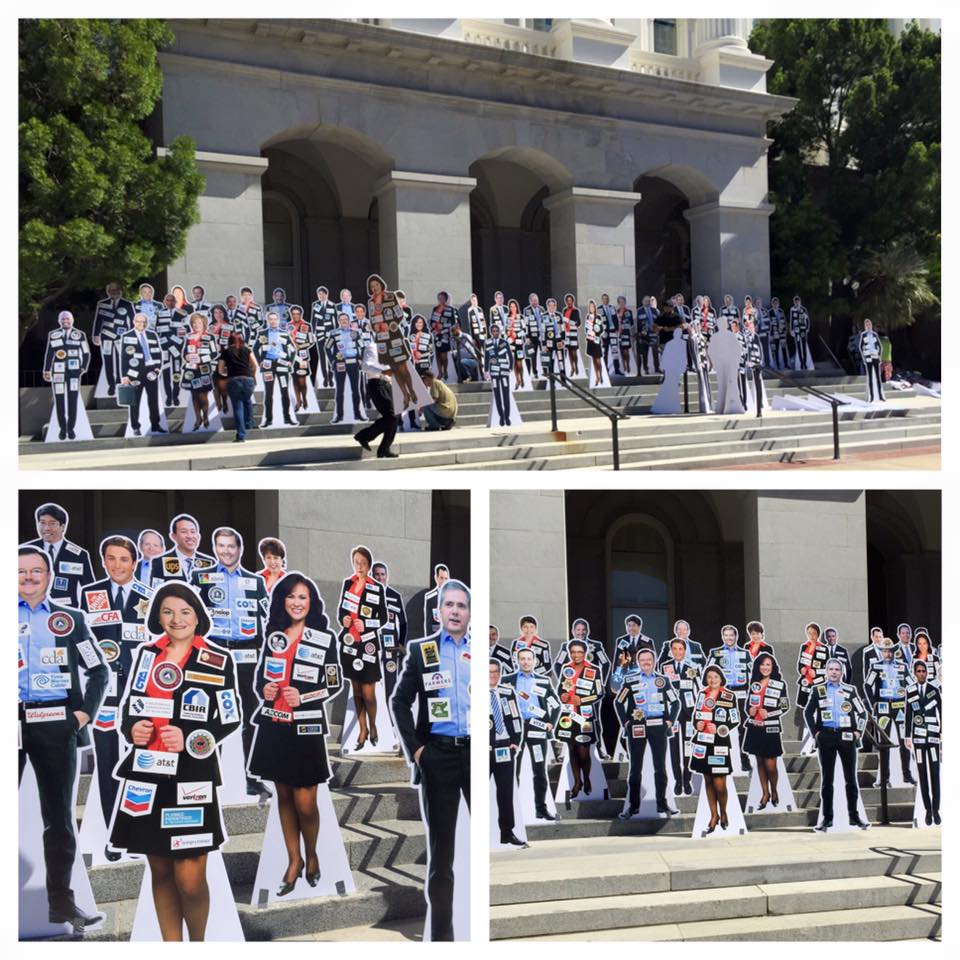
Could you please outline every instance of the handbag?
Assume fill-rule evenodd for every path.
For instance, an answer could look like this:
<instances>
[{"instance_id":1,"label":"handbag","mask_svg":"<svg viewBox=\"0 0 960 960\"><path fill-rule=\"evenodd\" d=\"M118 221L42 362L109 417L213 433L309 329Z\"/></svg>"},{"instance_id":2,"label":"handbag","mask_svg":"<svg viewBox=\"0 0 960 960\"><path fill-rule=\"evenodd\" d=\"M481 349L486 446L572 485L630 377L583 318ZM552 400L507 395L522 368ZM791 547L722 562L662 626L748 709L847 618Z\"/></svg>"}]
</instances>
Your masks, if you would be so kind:
<instances>
[{"instance_id":1,"label":"handbag","mask_svg":"<svg viewBox=\"0 0 960 960\"><path fill-rule=\"evenodd\" d=\"M136 402L137 396L137 386L132 384L119 384L116 390L118 406L131 406Z\"/></svg>"}]
</instances>

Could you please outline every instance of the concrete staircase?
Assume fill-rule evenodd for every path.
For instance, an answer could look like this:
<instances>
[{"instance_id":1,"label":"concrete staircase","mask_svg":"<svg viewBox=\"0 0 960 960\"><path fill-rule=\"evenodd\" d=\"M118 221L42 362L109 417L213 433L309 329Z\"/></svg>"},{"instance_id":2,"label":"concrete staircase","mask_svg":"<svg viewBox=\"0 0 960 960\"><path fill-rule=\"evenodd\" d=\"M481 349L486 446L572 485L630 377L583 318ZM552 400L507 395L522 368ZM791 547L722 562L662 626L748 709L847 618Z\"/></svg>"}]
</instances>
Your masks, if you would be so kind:
<instances>
[{"instance_id":1,"label":"concrete staircase","mask_svg":"<svg viewBox=\"0 0 960 960\"><path fill-rule=\"evenodd\" d=\"M340 758L339 748L330 748L333 776L329 786L357 889L354 895L326 896L271 904L262 908L251 906L252 891L268 809L254 802L222 808L229 841L221 848L246 940L309 939L333 940L362 938L420 939L426 910L423 889L426 855L426 835L420 816L418 793L409 783L409 767L400 757ZM132 929L143 870L142 862L125 862L89 868L89 876L98 908L107 915L102 931L85 939L128 940ZM90 776L84 774L78 792L79 815L81 819Z\"/></svg>"},{"instance_id":2,"label":"concrete staircase","mask_svg":"<svg viewBox=\"0 0 960 960\"><path fill-rule=\"evenodd\" d=\"M41 430L20 439L21 465L25 468L96 467L123 469L289 468L294 469L403 469L415 467L445 469L575 469L609 467L612 463L610 422L563 388L557 392L558 434L550 430L550 397L543 381L536 389L515 394L524 423L510 428L486 429L491 398L489 384L452 384L460 405L455 429L444 433L400 433L395 449L403 455L396 461L379 461L363 453L350 437L357 426L329 424L333 414L333 390L317 391L321 413L300 416L300 426L253 431L245 445L233 445L232 420L223 433L181 435L183 410L170 411L170 435L124 439L125 411L104 400L88 411L94 440L44 446ZM631 469L684 468L832 457L832 419L829 412L773 411L763 417L698 416L695 383L691 384L690 415L667 417L646 416L660 386L656 376L626 379L596 392L599 397L631 417L619 425L622 467ZM904 391L892 396L887 409L841 414L841 449L844 454L937 446L940 440L940 402ZM829 392L862 393L859 379L820 371L766 380L768 395L800 394L798 384L810 384ZM256 405L257 423L263 411Z\"/></svg>"},{"instance_id":3,"label":"concrete staircase","mask_svg":"<svg viewBox=\"0 0 960 960\"><path fill-rule=\"evenodd\" d=\"M891 824L846 834L813 835L819 804L819 768L816 757L799 756L800 742L784 741L785 761L798 809L771 814L744 813L749 833L739 838L691 839L697 797L670 797L681 815L666 819L617 821L625 799L627 764L604 762L610 799L560 804L561 820L527 826L530 850L492 854L490 939L737 940L900 940L940 936L941 862L939 830L910 831L914 788L888 790L888 812ZM873 787L878 761L877 754L861 754L858 775L866 814L876 824L880 816L880 790ZM744 804L750 778L737 777L738 792ZM555 787L559 764L550 769Z\"/></svg>"}]
</instances>

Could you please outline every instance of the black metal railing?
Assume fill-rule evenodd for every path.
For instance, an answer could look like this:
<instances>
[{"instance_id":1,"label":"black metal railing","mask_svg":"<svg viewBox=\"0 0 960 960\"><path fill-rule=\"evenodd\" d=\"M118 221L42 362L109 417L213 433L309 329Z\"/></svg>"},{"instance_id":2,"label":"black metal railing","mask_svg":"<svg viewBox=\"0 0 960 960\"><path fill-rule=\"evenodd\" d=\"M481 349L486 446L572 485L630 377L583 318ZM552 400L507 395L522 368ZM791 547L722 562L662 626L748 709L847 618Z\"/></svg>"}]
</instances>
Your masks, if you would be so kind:
<instances>
[{"instance_id":1,"label":"black metal railing","mask_svg":"<svg viewBox=\"0 0 960 960\"><path fill-rule=\"evenodd\" d=\"M882 748L889 749L896 747L892 739L879 725L873 715L868 715L866 729L878 751ZM881 822L889 825L888 800L888 788L887 779L883 777L882 771L878 769L878 776L880 780L881 802Z\"/></svg>"},{"instance_id":2,"label":"black metal railing","mask_svg":"<svg viewBox=\"0 0 960 960\"><path fill-rule=\"evenodd\" d=\"M840 460L839 420L838 407L848 405L847 401L843 401L814 387L800 383L791 383L791 386L797 388L830 404L832 411L832 417L834 448L834 460ZM776 377L778 372L764 365L763 369L769 374Z\"/></svg>"},{"instance_id":3,"label":"black metal railing","mask_svg":"<svg viewBox=\"0 0 960 960\"><path fill-rule=\"evenodd\" d=\"M555 434L558 430L558 420L556 400L556 385L557 381L577 397L596 410L610 419L612 434L613 460L613 469L618 471L620 467L619 431L618 427L619 421L628 419L628 415L608 404L577 383L566 376L565 372L555 373L551 370L546 371L549 382L552 430Z\"/></svg>"}]
</instances>

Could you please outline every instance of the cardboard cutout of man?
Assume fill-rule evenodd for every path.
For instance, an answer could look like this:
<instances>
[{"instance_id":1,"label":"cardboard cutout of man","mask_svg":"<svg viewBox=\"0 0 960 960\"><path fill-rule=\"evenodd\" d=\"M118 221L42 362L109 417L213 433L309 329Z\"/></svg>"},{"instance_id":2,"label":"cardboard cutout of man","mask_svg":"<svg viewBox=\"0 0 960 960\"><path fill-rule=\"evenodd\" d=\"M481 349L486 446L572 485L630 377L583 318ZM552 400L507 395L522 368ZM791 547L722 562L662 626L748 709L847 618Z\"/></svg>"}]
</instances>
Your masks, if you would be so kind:
<instances>
[{"instance_id":1,"label":"cardboard cutout of man","mask_svg":"<svg viewBox=\"0 0 960 960\"><path fill-rule=\"evenodd\" d=\"M124 332L131 327L134 313L133 302L123 298L121 285L116 282L109 282L106 287L106 298L98 302L94 313L92 340L94 345L100 349L101 357L101 370L94 396L98 398L114 397L116 393L117 376L119 368L116 350L117 342Z\"/></svg>"},{"instance_id":2,"label":"cardboard cutout of man","mask_svg":"<svg viewBox=\"0 0 960 960\"><path fill-rule=\"evenodd\" d=\"M880 773L877 786L891 785L890 752L894 739L899 749L900 766L903 782L912 785L917 785L911 774L910 761L910 752L905 742L907 733L906 718L906 686L909 675L906 663L901 659L895 658L895 646L891 638L883 638L881 659L873 661L871 674L865 677L864 689L869 710L878 727L885 736L877 743L880 759Z\"/></svg>"},{"instance_id":3,"label":"cardboard cutout of man","mask_svg":"<svg viewBox=\"0 0 960 960\"><path fill-rule=\"evenodd\" d=\"M428 853L426 895L429 906L429 939L434 942L465 938L465 930L456 930L455 903L455 864L457 824L461 799L470 810L470 592L466 585L457 580L447 580L438 591L440 630L431 636L410 642L400 677L391 705L395 725L400 734L407 759L414 768L414 782L421 786L421 806L428 837ZM433 679L439 673L442 685L435 685ZM458 880L461 885L467 883L467 873Z\"/></svg>"},{"instance_id":4,"label":"cardboard cutout of man","mask_svg":"<svg viewBox=\"0 0 960 960\"><path fill-rule=\"evenodd\" d=\"M320 388L328 388L333 386L333 358L327 345L337 326L337 318L336 307L329 298L329 290L324 286L319 286L316 291L317 299L311 305L310 321L318 348L319 362L315 377L315 387Z\"/></svg>"},{"instance_id":5,"label":"cardboard cutout of man","mask_svg":"<svg viewBox=\"0 0 960 960\"><path fill-rule=\"evenodd\" d=\"M694 734L693 724L695 704L700 690L699 682L704 665L704 656L690 650L686 641L675 636L665 648L666 656L660 659L656 667L669 682L679 701L680 706L675 725L675 730L669 741L671 763L674 782L674 794L678 796L682 793L689 796L693 794L689 744Z\"/></svg>"},{"instance_id":6,"label":"cardboard cutout of man","mask_svg":"<svg viewBox=\"0 0 960 960\"><path fill-rule=\"evenodd\" d=\"M181 403L180 387L182 374L183 347L189 332L188 312L176 306L176 297L169 292L164 299L162 308L158 313L155 331L159 337L164 356L164 362L162 372L164 391L165 407L179 407Z\"/></svg>"},{"instance_id":7,"label":"cardboard cutout of man","mask_svg":"<svg viewBox=\"0 0 960 960\"><path fill-rule=\"evenodd\" d=\"M132 665L132 652L147 639L145 626L148 606L153 591L135 578L137 553L133 543L125 536L116 535L105 538L100 545L100 558L106 577L82 588L80 592L80 608L110 670L104 698L91 724L95 754L96 782L102 821L98 820L94 832L89 829L93 819L92 787L88 795L81 833L81 851L91 856L94 863L119 861L121 854L105 846L107 829L111 821L116 800L118 785L113 772L120 758L121 744L118 719L120 698L126 689Z\"/></svg>"},{"instance_id":8,"label":"cardboard cutout of man","mask_svg":"<svg viewBox=\"0 0 960 960\"><path fill-rule=\"evenodd\" d=\"M387 614L387 622L381 625L380 633L381 637L384 690L385 697L388 703L396 686L399 669L405 657L407 637L407 623L403 599L400 593L389 585L389 568L384 561L375 561L371 569L371 575L383 588Z\"/></svg>"},{"instance_id":9,"label":"cardboard cutout of man","mask_svg":"<svg viewBox=\"0 0 960 960\"><path fill-rule=\"evenodd\" d=\"M257 661L264 637L264 627L268 606L268 593L262 577L242 567L243 539L232 527L220 527L214 531L211 540L216 561L213 566L191 571L190 582L199 595L211 621L209 638L228 651L234 662L237 688L240 698L244 720L241 734L242 752L229 757L224 753L220 760L226 771L222 800L226 803L243 802L247 796L255 796L264 802L269 796L258 780L244 774L255 731L252 721L259 704L256 687ZM245 788L242 794L237 788L239 778L245 779Z\"/></svg>"},{"instance_id":10,"label":"cardboard cutout of man","mask_svg":"<svg viewBox=\"0 0 960 960\"><path fill-rule=\"evenodd\" d=\"M499 628L494 625L490 625L489 630L489 660L495 660L500 664L502 673L514 672L515 667L509 648L500 643L500 635Z\"/></svg>"},{"instance_id":11,"label":"cardboard cutout of man","mask_svg":"<svg viewBox=\"0 0 960 960\"><path fill-rule=\"evenodd\" d=\"M821 820L815 828L815 832L826 832L834 826L834 780L838 759L843 771L849 824L864 830L870 826L860 815L860 799L857 775L857 752L867 721L867 713L854 687L843 681L843 665L837 659L831 659L826 663L824 680L809 691L804 713L805 722L817 745L821 774Z\"/></svg>"},{"instance_id":12,"label":"cardboard cutout of man","mask_svg":"<svg viewBox=\"0 0 960 960\"><path fill-rule=\"evenodd\" d=\"M682 329L678 326L673 332L672 338L667 344L663 352L663 368L664 376L660 389L650 410L651 414L680 414L679 386L680 381L687 369L687 348L682 338Z\"/></svg>"},{"instance_id":13,"label":"cardboard cutout of man","mask_svg":"<svg viewBox=\"0 0 960 960\"><path fill-rule=\"evenodd\" d=\"M281 327L281 313L273 306L267 314L267 324L258 337L254 345L254 353L262 371L264 386L264 417L260 428L281 426L276 420L275 399L278 392L284 425L297 425L290 408L290 393L291 379L296 350L288 332Z\"/></svg>"},{"instance_id":14,"label":"cardboard cutout of man","mask_svg":"<svg viewBox=\"0 0 960 960\"><path fill-rule=\"evenodd\" d=\"M152 560L165 552L166 544L162 534L150 527L141 531L138 537L137 544L139 555L134 574L137 580L149 587L152 582L150 571Z\"/></svg>"},{"instance_id":15,"label":"cardboard cutout of man","mask_svg":"<svg viewBox=\"0 0 960 960\"><path fill-rule=\"evenodd\" d=\"M490 710L489 723L489 770L495 784L496 816L500 845L526 847L526 842L515 835L516 820L515 811L515 761L523 741L523 724L515 690L510 686L500 682L503 663L491 658L489 666ZM491 808L491 819L495 812Z\"/></svg>"},{"instance_id":16,"label":"cardboard cutout of man","mask_svg":"<svg viewBox=\"0 0 960 960\"><path fill-rule=\"evenodd\" d=\"M60 505L47 502L34 511L38 537L27 544L40 548L49 558L53 577L50 589L50 598L70 607L79 607L79 589L95 580L89 552L85 549L65 538L70 517Z\"/></svg>"},{"instance_id":17,"label":"cardboard cutout of man","mask_svg":"<svg viewBox=\"0 0 960 960\"><path fill-rule=\"evenodd\" d=\"M133 388L131 401L128 405L129 420L126 436L141 436L141 418L146 406L150 424L148 434L167 434L159 399L160 380L165 360L163 346L157 331L148 327L149 319L145 313L138 313L134 316L133 330L125 332L119 340L121 384Z\"/></svg>"},{"instance_id":18,"label":"cardboard cutout of man","mask_svg":"<svg viewBox=\"0 0 960 960\"><path fill-rule=\"evenodd\" d=\"M198 522L190 515L183 513L173 518L170 525L169 536L174 545L171 549L152 559L150 570L151 586L155 588L170 580L190 581L195 570L208 570L216 565L216 559L197 550L200 543L201 534Z\"/></svg>"},{"instance_id":19,"label":"cardboard cutout of man","mask_svg":"<svg viewBox=\"0 0 960 960\"><path fill-rule=\"evenodd\" d=\"M871 319L864 319L863 329L857 337L856 347L866 375L867 383L867 400L872 403L885 401L882 384L882 378L880 366L882 353L880 339L873 327Z\"/></svg>"},{"instance_id":20,"label":"cardboard cutout of man","mask_svg":"<svg viewBox=\"0 0 960 960\"><path fill-rule=\"evenodd\" d=\"M906 689L906 747L913 752L917 767L920 793L924 812L924 822L926 826L941 825L940 806L940 780L942 713L941 691L939 685L930 679L926 663L920 659L913 663L913 681Z\"/></svg>"},{"instance_id":21,"label":"cardboard cutout of man","mask_svg":"<svg viewBox=\"0 0 960 960\"><path fill-rule=\"evenodd\" d=\"M667 784L666 757L671 731L679 718L681 709L680 699L670 682L655 669L655 655L652 650L640 649L636 655L636 669L627 674L615 701L615 705L628 746L629 755L628 794L625 808L618 817L625 820L637 816L641 809L643 761L648 744L652 754L657 815L667 817L679 813L668 805L666 796Z\"/></svg>"},{"instance_id":22,"label":"cardboard cutout of man","mask_svg":"<svg viewBox=\"0 0 960 960\"><path fill-rule=\"evenodd\" d=\"M794 296L793 305L790 311L789 324L790 333L795 343L795 370L814 370L814 364L809 345L809 337L811 330L811 319L799 296Z\"/></svg>"},{"instance_id":23,"label":"cardboard cutout of man","mask_svg":"<svg viewBox=\"0 0 960 960\"><path fill-rule=\"evenodd\" d=\"M524 727L524 742L531 768L535 818L550 821L558 819L547 807L547 780L546 765L548 757L547 742L554 739L554 731L560 717L560 701L549 674L539 669L534 651L530 648L523 648L516 651L517 671L502 678L502 682L515 690ZM517 776L522 777L525 769L522 763Z\"/></svg>"},{"instance_id":24,"label":"cardboard cutout of man","mask_svg":"<svg viewBox=\"0 0 960 960\"><path fill-rule=\"evenodd\" d=\"M335 414L332 423L366 421L360 395L360 361L362 350L359 331L352 328L349 315L342 311L337 318L337 327L328 331L324 342L326 351L329 357L335 383ZM349 409L352 413L345 419L344 402L348 382L350 390L352 405Z\"/></svg>"},{"instance_id":25,"label":"cardboard cutout of man","mask_svg":"<svg viewBox=\"0 0 960 960\"><path fill-rule=\"evenodd\" d=\"M435 565L433 574L434 580L434 587L425 594L423 602L423 627L425 634L429 635L437 630L440 624L438 604L439 591L442 586L451 576L447 564L439 563Z\"/></svg>"},{"instance_id":26,"label":"cardboard cutout of man","mask_svg":"<svg viewBox=\"0 0 960 960\"><path fill-rule=\"evenodd\" d=\"M485 347L484 360L485 372L491 383L493 398L488 426L493 426L494 410L501 427L518 424L522 421L511 391L512 373L515 358L505 337L501 336L501 327L498 321L492 321L490 325L490 338Z\"/></svg>"},{"instance_id":27,"label":"cardboard cutout of man","mask_svg":"<svg viewBox=\"0 0 960 960\"><path fill-rule=\"evenodd\" d=\"M780 305L779 298L773 296L769 312L771 351L771 364L775 370L781 371L789 368L789 359L787 343L787 320L784 311Z\"/></svg>"},{"instance_id":28,"label":"cardboard cutout of man","mask_svg":"<svg viewBox=\"0 0 960 960\"><path fill-rule=\"evenodd\" d=\"M72 925L76 932L100 922L104 917L77 904L72 880L77 852L74 807L78 774L77 749L90 746L88 724L98 710L107 686L108 668L90 632L77 611L56 604L49 595L54 572L48 555L34 545L23 545L18 550L18 781L22 781L28 759L36 779L40 814L43 825L43 849L48 923ZM21 931L43 929L42 915L20 917ZM21 900L27 895L35 870L30 870L21 889ZM32 824L21 822L21 829L32 829ZM40 906L32 899L33 911ZM81 687L81 670L86 681Z\"/></svg>"},{"instance_id":29,"label":"cardboard cutout of man","mask_svg":"<svg viewBox=\"0 0 960 960\"><path fill-rule=\"evenodd\" d=\"M50 383L53 395L53 409L45 437L45 442L82 439L92 439L92 433L80 392L81 379L88 369L90 361L90 352L85 332L75 329L73 313L65 310L58 315L58 328L49 333L44 357L43 370L44 381Z\"/></svg>"}]
</instances>

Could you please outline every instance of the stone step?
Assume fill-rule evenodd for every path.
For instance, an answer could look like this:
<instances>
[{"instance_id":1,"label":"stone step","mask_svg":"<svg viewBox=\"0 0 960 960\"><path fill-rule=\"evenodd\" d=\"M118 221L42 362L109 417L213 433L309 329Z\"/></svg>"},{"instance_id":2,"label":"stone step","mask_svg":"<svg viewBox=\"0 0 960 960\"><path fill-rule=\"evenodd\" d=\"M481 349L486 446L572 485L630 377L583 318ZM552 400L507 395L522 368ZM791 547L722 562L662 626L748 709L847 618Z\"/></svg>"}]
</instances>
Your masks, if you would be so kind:
<instances>
[{"instance_id":1,"label":"stone step","mask_svg":"<svg viewBox=\"0 0 960 960\"><path fill-rule=\"evenodd\" d=\"M359 926L368 926L403 919L412 922L425 916L426 908L423 893L425 868L418 864L405 864L399 867L371 867L353 872L357 893L344 896L328 896L285 902L281 901L262 908L251 906L252 884L232 884L241 924L247 941L299 938L324 939L324 933ZM89 940L129 940L136 909L136 898L97 903L107 917L101 932L84 937ZM139 885L127 889L128 894L139 892Z\"/></svg>"},{"instance_id":2,"label":"stone step","mask_svg":"<svg viewBox=\"0 0 960 960\"><path fill-rule=\"evenodd\" d=\"M350 867L354 870L425 863L426 835L422 821L384 820L340 828ZM139 889L144 867L142 860L102 864L87 869L97 904L126 899L132 889ZM234 889L254 883L264 835L262 830L257 833L250 832L229 836L222 850L229 879Z\"/></svg>"},{"instance_id":3,"label":"stone step","mask_svg":"<svg viewBox=\"0 0 960 960\"><path fill-rule=\"evenodd\" d=\"M491 853L491 905L530 903L577 898L586 891L595 898L673 890L736 886L759 882L772 883L938 871L942 868L939 828L919 832L895 826L878 826L868 831L820 835L801 828L749 833L743 836L702 839L663 836L632 841L616 837L561 839L549 844L536 844L524 851ZM583 883L576 887L569 882L574 875Z\"/></svg>"},{"instance_id":4,"label":"stone step","mask_svg":"<svg viewBox=\"0 0 960 960\"><path fill-rule=\"evenodd\" d=\"M612 896L605 896L494 906L490 909L490 938L495 940L614 930L618 928L630 928L638 932L638 939L645 939L642 932L647 926L663 926L663 918L670 917L671 925L680 926L722 920L773 917L795 920L797 915L935 903L940 899L942 887L941 874L935 873L924 876L899 874L831 879L823 877L803 881L769 882L762 867L757 882L745 885L704 887ZM576 885L582 890L590 888L582 882Z\"/></svg>"},{"instance_id":5,"label":"stone step","mask_svg":"<svg viewBox=\"0 0 960 960\"><path fill-rule=\"evenodd\" d=\"M599 801L601 817L591 817L587 810L582 817L577 811L566 812L562 807L559 812L562 819L555 822L539 821L526 827L528 838L532 840L543 840L611 836L691 835L696 814L684 812L672 817L659 817L621 821L616 817L624 805L621 801ZM788 812L744 814L748 831L759 830L772 830L802 826L814 827L818 818L818 806ZM906 823L912 821L914 806L912 798L908 803L888 803L888 817L891 823ZM865 804L864 809L868 820L873 823L879 822L881 815L880 804Z\"/></svg>"},{"instance_id":6,"label":"stone step","mask_svg":"<svg viewBox=\"0 0 960 960\"><path fill-rule=\"evenodd\" d=\"M896 941L918 939L938 939L941 927L941 908L932 902L915 905L898 905L792 914L788 916L771 915L740 917L729 919L706 920L641 927L632 926L603 932L591 931L562 935L551 935L527 938L532 941L549 940L694 941Z\"/></svg>"}]
</instances>

